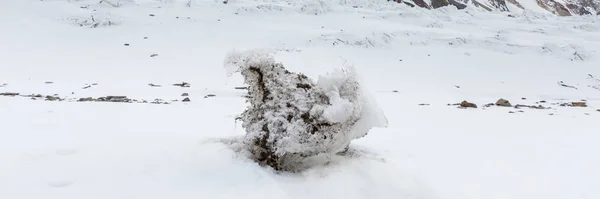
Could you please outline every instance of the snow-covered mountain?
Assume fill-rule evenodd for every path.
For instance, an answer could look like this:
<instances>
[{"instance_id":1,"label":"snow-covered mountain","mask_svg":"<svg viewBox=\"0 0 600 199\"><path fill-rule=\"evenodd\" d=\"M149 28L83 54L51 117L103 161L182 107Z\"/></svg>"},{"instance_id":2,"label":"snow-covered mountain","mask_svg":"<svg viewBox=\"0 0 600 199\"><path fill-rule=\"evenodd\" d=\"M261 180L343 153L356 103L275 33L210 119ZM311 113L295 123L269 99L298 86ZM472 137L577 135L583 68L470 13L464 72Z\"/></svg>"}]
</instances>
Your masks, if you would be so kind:
<instances>
[{"instance_id":1,"label":"snow-covered mountain","mask_svg":"<svg viewBox=\"0 0 600 199\"><path fill-rule=\"evenodd\" d=\"M403 3L412 7L416 6L428 9L433 9L446 6L454 6L459 9L463 9L469 6L480 8L488 11L521 12L524 10L534 10L551 13L560 16L585 15L600 15L600 1L594 0L393 0L396 2Z\"/></svg>"}]
</instances>

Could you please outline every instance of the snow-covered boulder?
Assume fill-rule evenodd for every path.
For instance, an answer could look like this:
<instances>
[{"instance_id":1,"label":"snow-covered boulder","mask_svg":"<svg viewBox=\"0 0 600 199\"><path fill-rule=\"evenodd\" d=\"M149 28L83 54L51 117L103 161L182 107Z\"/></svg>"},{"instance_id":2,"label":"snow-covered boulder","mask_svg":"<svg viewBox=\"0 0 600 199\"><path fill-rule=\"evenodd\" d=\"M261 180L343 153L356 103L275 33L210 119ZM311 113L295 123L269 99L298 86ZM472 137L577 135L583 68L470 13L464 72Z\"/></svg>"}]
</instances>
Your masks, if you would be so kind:
<instances>
[{"instance_id":1,"label":"snow-covered boulder","mask_svg":"<svg viewBox=\"0 0 600 199\"><path fill-rule=\"evenodd\" d=\"M247 131L242 143L253 159L263 165L267 165L277 170L295 171L305 166L306 160L312 157L332 155L346 150L352 140L365 136L372 127L387 127L387 121L372 99L367 98L352 68L336 71L328 75L319 77L319 81L315 81L300 73L291 72L285 69L281 63L276 63L268 53L259 51L250 51L241 53L233 53L227 58L226 63L231 72L240 72L248 86L249 98L249 107L241 114L242 126Z\"/></svg>"}]
</instances>

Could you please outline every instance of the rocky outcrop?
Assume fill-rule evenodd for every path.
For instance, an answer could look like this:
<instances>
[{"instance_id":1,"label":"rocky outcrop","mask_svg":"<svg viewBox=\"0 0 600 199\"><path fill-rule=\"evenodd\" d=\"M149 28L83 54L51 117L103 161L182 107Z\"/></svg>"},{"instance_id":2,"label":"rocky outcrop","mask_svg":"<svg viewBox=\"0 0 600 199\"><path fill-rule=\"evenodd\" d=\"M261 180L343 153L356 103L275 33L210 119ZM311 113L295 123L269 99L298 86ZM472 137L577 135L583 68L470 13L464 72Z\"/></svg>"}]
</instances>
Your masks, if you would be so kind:
<instances>
[{"instance_id":1,"label":"rocky outcrop","mask_svg":"<svg viewBox=\"0 0 600 199\"><path fill-rule=\"evenodd\" d=\"M505 12L510 12L509 3L520 9L527 9L519 2L524 0L431 0L429 5L427 0L387 0L399 3L402 3L411 7L419 7L429 9L435 9L451 5L456 7L459 9L464 9L469 6L473 6L484 9L488 11L493 11L495 10ZM600 15L600 1L596 0L563 0L559 1L555 0L535 0L538 6L549 12L559 16L588 15Z\"/></svg>"},{"instance_id":2,"label":"rocky outcrop","mask_svg":"<svg viewBox=\"0 0 600 199\"><path fill-rule=\"evenodd\" d=\"M449 4L448 0L431 0L431 7L435 9L438 8L446 6L450 5Z\"/></svg>"},{"instance_id":3,"label":"rocky outcrop","mask_svg":"<svg viewBox=\"0 0 600 199\"><path fill-rule=\"evenodd\" d=\"M488 0L488 1L491 5L493 7L501 11L502 11L506 12L509 11L508 6L507 8L506 1L504 0Z\"/></svg>"}]
</instances>

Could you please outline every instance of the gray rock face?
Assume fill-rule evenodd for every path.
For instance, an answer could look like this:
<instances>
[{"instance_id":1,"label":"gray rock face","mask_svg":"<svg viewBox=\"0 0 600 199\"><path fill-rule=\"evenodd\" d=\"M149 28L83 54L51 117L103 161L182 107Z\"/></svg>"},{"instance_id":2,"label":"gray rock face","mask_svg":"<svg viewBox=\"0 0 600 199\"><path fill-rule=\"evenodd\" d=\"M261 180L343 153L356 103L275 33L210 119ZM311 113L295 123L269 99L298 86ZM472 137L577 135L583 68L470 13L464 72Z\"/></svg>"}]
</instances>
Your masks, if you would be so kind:
<instances>
[{"instance_id":1,"label":"gray rock face","mask_svg":"<svg viewBox=\"0 0 600 199\"><path fill-rule=\"evenodd\" d=\"M506 4L506 0L488 0L489 3L495 8L501 11L508 12L506 11L510 11L509 10Z\"/></svg>"}]
</instances>

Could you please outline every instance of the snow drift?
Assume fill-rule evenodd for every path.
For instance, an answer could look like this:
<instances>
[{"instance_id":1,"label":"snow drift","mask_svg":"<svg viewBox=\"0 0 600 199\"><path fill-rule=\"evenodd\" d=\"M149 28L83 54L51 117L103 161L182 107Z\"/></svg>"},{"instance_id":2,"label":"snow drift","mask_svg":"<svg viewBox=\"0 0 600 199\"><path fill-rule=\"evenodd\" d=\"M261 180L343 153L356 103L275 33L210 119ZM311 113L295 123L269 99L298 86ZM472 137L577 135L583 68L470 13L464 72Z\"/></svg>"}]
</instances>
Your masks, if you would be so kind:
<instances>
[{"instance_id":1,"label":"snow drift","mask_svg":"<svg viewBox=\"0 0 600 199\"><path fill-rule=\"evenodd\" d=\"M387 127L387 121L373 100L369 99L359 83L355 70L351 67L336 71L325 76L320 76L317 82L300 73L294 73L285 69L281 63L276 63L268 52L258 51L250 51L239 53L233 53L226 59L226 64L230 72L240 72L248 86L249 100L250 104L241 116L246 135L242 142L252 159L263 165L270 166L276 170L295 171L305 168L309 159L314 162L316 156L325 157L347 150L352 140L365 136L372 127Z\"/></svg>"}]
</instances>

